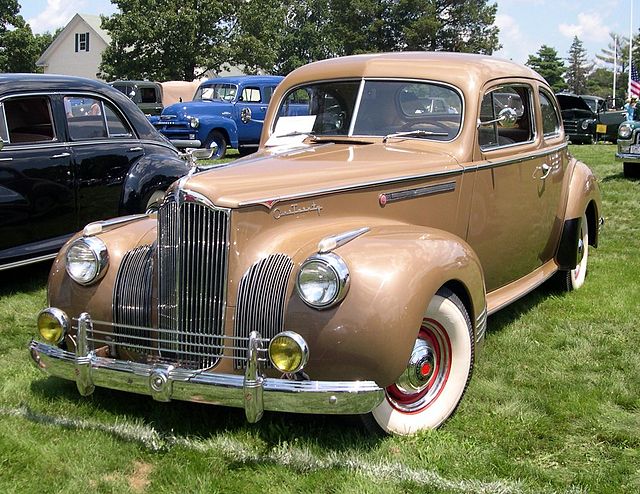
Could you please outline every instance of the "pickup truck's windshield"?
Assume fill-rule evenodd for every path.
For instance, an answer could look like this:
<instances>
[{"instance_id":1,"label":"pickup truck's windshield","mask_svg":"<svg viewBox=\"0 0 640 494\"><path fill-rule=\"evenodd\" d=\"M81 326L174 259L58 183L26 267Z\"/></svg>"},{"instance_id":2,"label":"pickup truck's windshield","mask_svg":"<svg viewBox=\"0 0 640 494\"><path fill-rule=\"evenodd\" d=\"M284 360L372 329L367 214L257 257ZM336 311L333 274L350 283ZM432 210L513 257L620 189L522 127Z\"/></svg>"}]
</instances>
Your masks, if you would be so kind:
<instances>
[{"instance_id":1,"label":"pickup truck's windshield","mask_svg":"<svg viewBox=\"0 0 640 494\"><path fill-rule=\"evenodd\" d=\"M346 81L342 80L310 84L296 88L288 93L282 101L276 117L272 143L280 136L304 135L325 136L390 137L418 138L440 141L448 141L458 136L462 123L462 99L459 92L451 87L433 82L378 80L360 80Z\"/></svg>"},{"instance_id":2,"label":"pickup truck's windshield","mask_svg":"<svg viewBox=\"0 0 640 494\"><path fill-rule=\"evenodd\" d=\"M194 97L194 101L210 100L225 101L229 102L235 99L237 92L237 86L233 84L215 84L211 85L201 85L197 90Z\"/></svg>"}]
</instances>

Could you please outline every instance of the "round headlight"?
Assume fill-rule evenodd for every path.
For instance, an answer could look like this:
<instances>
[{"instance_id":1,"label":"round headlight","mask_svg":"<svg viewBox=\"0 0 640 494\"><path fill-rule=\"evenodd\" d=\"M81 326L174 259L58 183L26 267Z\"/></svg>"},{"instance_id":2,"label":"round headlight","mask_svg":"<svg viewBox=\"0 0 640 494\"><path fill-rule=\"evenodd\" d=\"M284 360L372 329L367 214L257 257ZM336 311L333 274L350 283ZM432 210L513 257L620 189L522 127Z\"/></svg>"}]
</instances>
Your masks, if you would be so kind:
<instances>
[{"instance_id":1,"label":"round headlight","mask_svg":"<svg viewBox=\"0 0 640 494\"><path fill-rule=\"evenodd\" d=\"M587 130L592 123L595 123L595 121L591 119L586 119L581 122L581 127L583 130Z\"/></svg>"},{"instance_id":2,"label":"round headlight","mask_svg":"<svg viewBox=\"0 0 640 494\"><path fill-rule=\"evenodd\" d=\"M199 119L196 117L190 117L190 126L195 129L199 127Z\"/></svg>"},{"instance_id":3,"label":"round headlight","mask_svg":"<svg viewBox=\"0 0 640 494\"><path fill-rule=\"evenodd\" d=\"M618 133L619 137L624 139L628 139L632 134L633 129L631 125L627 123L623 123L619 126Z\"/></svg>"},{"instance_id":4,"label":"round headlight","mask_svg":"<svg viewBox=\"0 0 640 494\"><path fill-rule=\"evenodd\" d=\"M297 279L297 289L300 296L305 303L312 307L319 309L329 308L342 300L346 294L349 286L349 272L345 262L337 255L332 253L314 255L307 259L301 266Z\"/></svg>"},{"instance_id":5,"label":"round headlight","mask_svg":"<svg viewBox=\"0 0 640 494\"><path fill-rule=\"evenodd\" d=\"M38 330L42 338L47 342L51 344L59 344L64 338L69 328L69 320L67 315L59 309L50 307L41 311L38 316L37 322Z\"/></svg>"},{"instance_id":6,"label":"round headlight","mask_svg":"<svg viewBox=\"0 0 640 494\"><path fill-rule=\"evenodd\" d=\"M308 360L309 351L305 340L297 333L290 331L285 331L278 334L271 340L268 350L270 359L273 364L280 372L287 373L295 373L303 369Z\"/></svg>"},{"instance_id":7,"label":"round headlight","mask_svg":"<svg viewBox=\"0 0 640 494\"><path fill-rule=\"evenodd\" d=\"M66 254L66 270L69 276L79 284L86 285L98 280L103 276L108 264L108 255L107 248L103 241L96 237L85 237L75 240L69 247Z\"/></svg>"}]
</instances>

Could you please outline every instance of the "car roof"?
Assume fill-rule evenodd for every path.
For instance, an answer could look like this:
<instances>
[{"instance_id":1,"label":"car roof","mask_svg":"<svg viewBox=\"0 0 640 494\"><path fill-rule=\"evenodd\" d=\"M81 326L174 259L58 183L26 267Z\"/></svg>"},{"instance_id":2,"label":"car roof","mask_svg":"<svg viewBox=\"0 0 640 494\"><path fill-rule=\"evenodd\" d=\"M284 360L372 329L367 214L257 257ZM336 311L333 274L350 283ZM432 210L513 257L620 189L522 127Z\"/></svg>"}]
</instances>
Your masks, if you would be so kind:
<instances>
[{"instance_id":1,"label":"car roof","mask_svg":"<svg viewBox=\"0 0 640 494\"><path fill-rule=\"evenodd\" d=\"M109 85L120 84L125 84L141 86L159 86L160 84L154 81L142 80L116 80L108 83Z\"/></svg>"},{"instance_id":2,"label":"car roof","mask_svg":"<svg viewBox=\"0 0 640 494\"><path fill-rule=\"evenodd\" d=\"M209 79L203 82L201 85L207 85L223 83L232 84L240 84L244 82L255 83L255 84L264 83L276 83L280 82L283 78L283 76L261 75L249 75L247 76L234 76L215 78Z\"/></svg>"},{"instance_id":3,"label":"car roof","mask_svg":"<svg viewBox=\"0 0 640 494\"><path fill-rule=\"evenodd\" d=\"M58 88L62 89L87 90L99 90L109 86L103 82L80 77L53 74L10 73L12 74L0 74L0 82L3 90L9 89L36 90L38 89L49 90Z\"/></svg>"},{"instance_id":4,"label":"car roof","mask_svg":"<svg viewBox=\"0 0 640 494\"><path fill-rule=\"evenodd\" d=\"M386 78L423 79L449 82L463 89L467 88L470 92L489 81L502 78L516 78L534 79L546 84L543 78L535 71L525 66L506 60L486 55L456 53L450 52L395 52L358 55L329 59L312 63L294 70L287 77L287 86L315 80L323 80L348 77L361 78Z\"/></svg>"}]
</instances>

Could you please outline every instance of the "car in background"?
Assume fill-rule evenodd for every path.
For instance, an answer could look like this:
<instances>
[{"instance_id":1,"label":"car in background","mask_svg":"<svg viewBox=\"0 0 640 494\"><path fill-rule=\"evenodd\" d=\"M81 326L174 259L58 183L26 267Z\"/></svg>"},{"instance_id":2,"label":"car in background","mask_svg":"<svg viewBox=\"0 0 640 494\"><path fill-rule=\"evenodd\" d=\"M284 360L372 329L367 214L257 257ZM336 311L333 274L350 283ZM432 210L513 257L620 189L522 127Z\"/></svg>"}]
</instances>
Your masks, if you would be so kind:
<instances>
[{"instance_id":1,"label":"car in background","mask_svg":"<svg viewBox=\"0 0 640 494\"><path fill-rule=\"evenodd\" d=\"M610 98L606 99L598 96L590 95L579 95L588 104L590 108L597 116L596 134L597 132L599 140L603 138L614 143L617 141L618 128L621 123L626 120L626 110L613 108L610 103Z\"/></svg>"},{"instance_id":2,"label":"car in background","mask_svg":"<svg viewBox=\"0 0 640 494\"><path fill-rule=\"evenodd\" d=\"M560 105L562 113L562 118L566 133L570 141L575 144L589 144L599 139L616 142L618 126L625 120L625 113L620 110L609 110L605 99L596 96L584 95L577 95L569 93L555 93Z\"/></svg>"},{"instance_id":3,"label":"car in background","mask_svg":"<svg viewBox=\"0 0 640 494\"><path fill-rule=\"evenodd\" d=\"M191 102L178 102L163 109L161 115L150 119L153 125L178 148L215 148L214 158L222 158L228 148L237 148L242 156L257 150L259 143L262 125L269 102L275 89L283 78L279 76L238 76L206 80L198 88Z\"/></svg>"},{"instance_id":4,"label":"car in background","mask_svg":"<svg viewBox=\"0 0 640 494\"><path fill-rule=\"evenodd\" d=\"M113 87L129 97L143 112L146 116L158 115L162 112L163 106L163 90L160 83L149 81L119 80L108 83Z\"/></svg>"},{"instance_id":5,"label":"car in background","mask_svg":"<svg viewBox=\"0 0 640 494\"><path fill-rule=\"evenodd\" d=\"M624 121L619 127L617 144L616 161L623 163L623 173L626 178L636 178L640 177L640 121Z\"/></svg>"},{"instance_id":6,"label":"car in background","mask_svg":"<svg viewBox=\"0 0 640 494\"><path fill-rule=\"evenodd\" d=\"M101 82L68 76L23 74L2 74L0 81L0 270L53 258L58 250L74 232L87 223L129 214L142 213L155 207L171 183L188 172L189 167L170 143L156 131L136 105L120 92Z\"/></svg>"},{"instance_id":7,"label":"car in background","mask_svg":"<svg viewBox=\"0 0 640 494\"><path fill-rule=\"evenodd\" d=\"M172 185L156 215L127 220L105 228L90 225L66 245L56 260L48 282L49 305L38 317L39 336L29 344L32 358L43 372L74 381L81 395L90 395L97 386L144 394L159 401L184 400L242 408L249 422L259 421L265 411L362 415L368 425L386 433L412 434L441 425L455 412L471 379L478 349L486 333L487 317L553 278L567 291L584 285L590 248L597 246L602 214L599 186L590 168L570 155L557 102L546 80L528 67L486 56L456 53L403 52L353 56L316 62L294 70L276 89L266 114L257 154L187 176Z\"/></svg>"}]
</instances>

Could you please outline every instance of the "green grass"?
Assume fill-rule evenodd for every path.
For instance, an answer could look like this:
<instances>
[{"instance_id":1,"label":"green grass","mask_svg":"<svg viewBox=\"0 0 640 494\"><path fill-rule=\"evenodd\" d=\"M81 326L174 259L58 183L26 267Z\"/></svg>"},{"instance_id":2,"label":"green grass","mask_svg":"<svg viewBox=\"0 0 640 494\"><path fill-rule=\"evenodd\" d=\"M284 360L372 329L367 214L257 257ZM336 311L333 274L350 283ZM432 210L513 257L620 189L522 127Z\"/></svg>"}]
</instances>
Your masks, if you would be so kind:
<instances>
[{"instance_id":1,"label":"green grass","mask_svg":"<svg viewBox=\"0 0 640 494\"><path fill-rule=\"evenodd\" d=\"M572 152L594 169L602 185L606 222L599 249L591 251L588 279L583 289L564 295L544 286L489 319L488 332L469 390L456 415L443 428L408 438L377 438L367 434L356 418L267 413L257 425L246 424L243 411L181 402L159 403L145 397L99 389L90 398L80 398L73 383L46 377L31 364L26 349L38 310L45 305L47 265L0 273L0 466L0 492L7 493L118 493L225 492L322 493L540 492L639 493L640 489L640 336L636 322L639 307L640 181L623 179L612 145L572 146Z\"/></svg>"}]
</instances>

